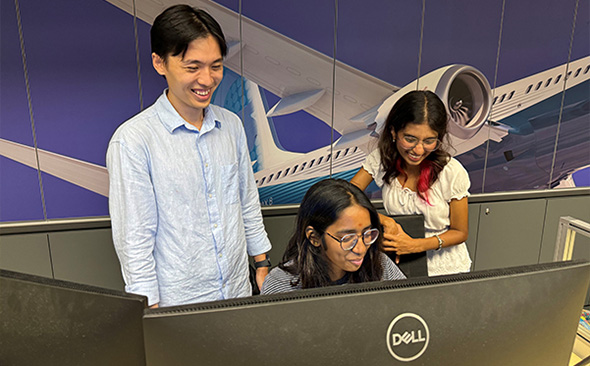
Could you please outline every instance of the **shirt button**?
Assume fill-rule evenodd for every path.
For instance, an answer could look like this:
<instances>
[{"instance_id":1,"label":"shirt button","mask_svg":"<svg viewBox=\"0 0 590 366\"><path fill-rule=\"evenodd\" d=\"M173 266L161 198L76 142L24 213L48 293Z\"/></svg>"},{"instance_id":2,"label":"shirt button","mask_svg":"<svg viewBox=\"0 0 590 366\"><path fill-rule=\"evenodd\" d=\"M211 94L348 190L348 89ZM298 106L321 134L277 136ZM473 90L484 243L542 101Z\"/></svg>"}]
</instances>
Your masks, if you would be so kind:
<instances>
[{"instance_id":1,"label":"shirt button","mask_svg":"<svg viewBox=\"0 0 590 366\"><path fill-rule=\"evenodd\" d=\"M212 198L212 194L209 194L209 198Z\"/></svg>"},{"instance_id":2,"label":"shirt button","mask_svg":"<svg viewBox=\"0 0 590 366\"><path fill-rule=\"evenodd\" d=\"M219 254L219 258L222 258L222 254Z\"/></svg>"},{"instance_id":3,"label":"shirt button","mask_svg":"<svg viewBox=\"0 0 590 366\"><path fill-rule=\"evenodd\" d=\"M224 288L227 286L224 284L221 286Z\"/></svg>"},{"instance_id":4,"label":"shirt button","mask_svg":"<svg viewBox=\"0 0 590 366\"><path fill-rule=\"evenodd\" d=\"M206 162L205 167L208 167L208 164Z\"/></svg>"},{"instance_id":5,"label":"shirt button","mask_svg":"<svg viewBox=\"0 0 590 366\"><path fill-rule=\"evenodd\" d=\"M219 226L216 224L214 224L214 228L217 228Z\"/></svg>"}]
</instances>

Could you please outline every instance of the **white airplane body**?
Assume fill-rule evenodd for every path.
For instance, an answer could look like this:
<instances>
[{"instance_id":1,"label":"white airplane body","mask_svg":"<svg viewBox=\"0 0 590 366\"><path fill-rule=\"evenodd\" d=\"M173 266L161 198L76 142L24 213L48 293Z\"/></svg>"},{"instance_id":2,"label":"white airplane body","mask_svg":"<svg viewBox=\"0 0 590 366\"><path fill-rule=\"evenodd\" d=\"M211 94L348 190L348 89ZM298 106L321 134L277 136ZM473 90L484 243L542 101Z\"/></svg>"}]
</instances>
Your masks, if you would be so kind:
<instances>
[{"instance_id":1,"label":"white airplane body","mask_svg":"<svg viewBox=\"0 0 590 366\"><path fill-rule=\"evenodd\" d=\"M407 92L418 88L432 90L444 101L449 113L449 144L454 147L453 155L457 156L472 151L490 140L499 143L516 128L507 123L512 117L566 90L572 90L580 85L589 83L590 56L585 57L492 89L484 75L475 68L465 65L451 65L442 67L401 88L385 82L303 45L245 17L241 17L242 40L240 45L240 18L238 14L212 1L194 0L191 5L206 9L221 24L229 44L229 50L224 65L238 75L243 70L246 88L251 105L251 113L246 119L255 124L257 135L255 142L255 176L263 204L298 203L311 183L329 176L349 179L359 168L369 152L374 148L385 118L395 101ZM341 137L332 144L307 153L295 153L282 150L275 143L269 124L272 117L301 111L305 111L337 130ZM108 174L105 168L73 158L39 150L39 165L41 170L102 195L108 196ZM0 154L36 169L37 165L27 146L0 139ZM139 18L151 24L156 15L175 1L162 0L160 5L149 1L137 2L136 12ZM279 102L267 110L264 105L259 86L282 98ZM134 14L133 0L106 0L130 14ZM53 162L51 166L41 162L42 156L52 156ZM81 167L86 171L83 175L61 173L80 171ZM332 91L334 66L336 79L334 97ZM579 93L581 102L589 98ZM17 155L27 155L26 160ZM579 165L588 165L587 160Z\"/></svg>"}]
</instances>

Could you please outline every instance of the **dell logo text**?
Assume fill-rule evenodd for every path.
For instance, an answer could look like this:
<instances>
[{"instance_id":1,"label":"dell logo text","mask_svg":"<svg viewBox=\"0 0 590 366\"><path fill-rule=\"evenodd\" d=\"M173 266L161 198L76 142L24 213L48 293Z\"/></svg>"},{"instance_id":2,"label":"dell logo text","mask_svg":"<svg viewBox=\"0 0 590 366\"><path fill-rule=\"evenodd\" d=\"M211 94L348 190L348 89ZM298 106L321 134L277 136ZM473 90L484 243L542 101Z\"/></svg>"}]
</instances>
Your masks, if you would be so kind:
<instances>
[{"instance_id":1,"label":"dell logo text","mask_svg":"<svg viewBox=\"0 0 590 366\"><path fill-rule=\"evenodd\" d=\"M388 350L391 355L399 361L408 362L415 360L419 357L426 351L429 341L429 329L425 321L419 315L411 313L404 313L399 315L392 320L388 328L386 338Z\"/></svg>"}]
</instances>

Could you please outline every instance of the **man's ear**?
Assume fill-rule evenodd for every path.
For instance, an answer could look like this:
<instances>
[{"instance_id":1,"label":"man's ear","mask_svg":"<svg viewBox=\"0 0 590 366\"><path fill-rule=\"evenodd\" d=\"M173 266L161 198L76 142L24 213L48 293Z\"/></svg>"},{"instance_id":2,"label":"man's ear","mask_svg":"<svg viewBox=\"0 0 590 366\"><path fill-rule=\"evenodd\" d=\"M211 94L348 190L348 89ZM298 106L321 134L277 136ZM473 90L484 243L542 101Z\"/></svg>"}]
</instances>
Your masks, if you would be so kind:
<instances>
[{"instance_id":1,"label":"man's ear","mask_svg":"<svg viewBox=\"0 0 590 366\"><path fill-rule=\"evenodd\" d=\"M161 76L165 76L166 71L165 62L163 58L155 53L152 53L152 63L154 68Z\"/></svg>"},{"instance_id":2,"label":"man's ear","mask_svg":"<svg viewBox=\"0 0 590 366\"><path fill-rule=\"evenodd\" d=\"M320 237L317 232L312 226L308 226L305 230L305 234L307 238L311 243L312 245L316 247L320 247L321 246L321 242Z\"/></svg>"}]
</instances>

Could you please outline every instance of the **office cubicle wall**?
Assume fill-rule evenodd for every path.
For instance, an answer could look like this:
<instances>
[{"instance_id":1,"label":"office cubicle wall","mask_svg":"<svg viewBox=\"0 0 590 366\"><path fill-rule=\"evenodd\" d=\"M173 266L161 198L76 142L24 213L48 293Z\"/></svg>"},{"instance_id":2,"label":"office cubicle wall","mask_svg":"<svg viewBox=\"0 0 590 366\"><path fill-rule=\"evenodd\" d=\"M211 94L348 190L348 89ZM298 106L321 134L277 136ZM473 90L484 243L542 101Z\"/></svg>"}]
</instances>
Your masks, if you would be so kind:
<instances>
[{"instance_id":1,"label":"office cubicle wall","mask_svg":"<svg viewBox=\"0 0 590 366\"><path fill-rule=\"evenodd\" d=\"M529 191L474 195L470 197L469 210L469 220L470 230L467 245L473 260L473 269L478 270L539 263L552 261L560 216L571 216L590 223L590 188L577 188L540 191ZM108 217L10 223L0 223L0 268L20 272L118 290L122 290L124 286L110 233L110 221ZM263 207L264 222L273 247L270 253L271 261L276 265L282 256L288 240L294 229L294 219L298 209L297 205ZM581 237L576 242L575 259L580 258L590 259L590 239ZM374 201L375 205L382 210L382 202Z\"/></svg>"}]
</instances>

